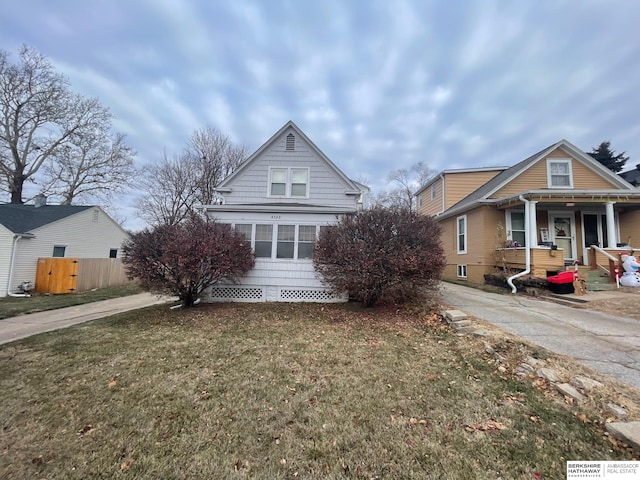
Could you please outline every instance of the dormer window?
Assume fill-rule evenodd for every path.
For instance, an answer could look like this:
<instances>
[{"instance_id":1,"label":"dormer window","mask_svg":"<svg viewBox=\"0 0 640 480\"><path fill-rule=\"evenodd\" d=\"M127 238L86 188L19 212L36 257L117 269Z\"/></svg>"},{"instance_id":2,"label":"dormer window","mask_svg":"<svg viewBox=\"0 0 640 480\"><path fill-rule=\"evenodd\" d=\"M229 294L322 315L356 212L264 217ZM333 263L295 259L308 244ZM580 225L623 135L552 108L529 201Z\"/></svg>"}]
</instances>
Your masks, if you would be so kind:
<instances>
[{"instance_id":1,"label":"dormer window","mask_svg":"<svg viewBox=\"0 0 640 480\"><path fill-rule=\"evenodd\" d=\"M571 159L547 159L547 166L548 188L573 188L572 166Z\"/></svg>"},{"instance_id":2,"label":"dormer window","mask_svg":"<svg viewBox=\"0 0 640 480\"><path fill-rule=\"evenodd\" d=\"M286 151L294 151L295 149L295 139L294 135L291 133L287 135L286 140Z\"/></svg>"},{"instance_id":3,"label":"dormer window","mask_svg":"<svg viewBox=\"0 0 640 480\"><path fill-rule=\"evenodd\" d=\"M309 172L308 168L270 168L270 174L269 197L285 197L306 198L308 194Z\"/></svg>"}]
</instances>

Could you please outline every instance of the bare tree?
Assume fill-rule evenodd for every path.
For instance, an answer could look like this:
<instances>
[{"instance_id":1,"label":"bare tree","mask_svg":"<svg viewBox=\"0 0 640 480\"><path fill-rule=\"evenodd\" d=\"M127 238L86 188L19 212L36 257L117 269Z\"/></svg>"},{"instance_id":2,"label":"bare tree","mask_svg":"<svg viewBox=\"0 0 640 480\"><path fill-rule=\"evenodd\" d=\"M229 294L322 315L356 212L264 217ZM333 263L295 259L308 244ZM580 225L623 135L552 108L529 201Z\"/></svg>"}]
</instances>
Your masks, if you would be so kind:
<instances>
[{"instance_id":1,"label":"bare tree","mask_svg":"<svg viewBox=\"0 0 640 480\"><path fill-rule=\"evenodd\" d=\"M392 208L406 209L410 211L414 211L415 203L414 194L419 188L428 182L436 172L425 164L422 160L416 164L408 168L400 168L389 173L387 180L395 185L391 190L383 192L377 195L374 202L375 204Z\"/></svg>"},{"instance_id":2,"label":"bare tree","mask_svg":"<svg viewBox=\"0 0 640 480\"><path fill-rule=\"evenodd\" d=\"M109 122L112 114L95 99L89 99L70 92L68 79L56 72L48 59L29 47L23 46L19 53L17 63L11 63L8 52L0 49L0 176L5 189L11 194L11 203L23 203L23 189L25 181L34 180L34 176L46 162L51 161L63 145L69 143L71 136L91 136Z\"/></svg>"},{"instance_id":3,"label":"bare tree","mask_svg":"<svg viewBox=\"0 0 640 480\"><path fill-rule=\"evenodd\" d=\"M138 206L139 215L152 225L181 223L198 205L207 205L215 203L217 196L215 189L222 180L236 169L246 159L247 155L245 147L233 144L228 136L211 127L207 127L193 132L182 155L169 160L165 152L161 162L146 169L141 182L143 197Z\"/></svg>"},{"instance_id":4,"label":"bare tree","mask_svg":"<svg viewBox=\"0 0 640 480\"><path fill-rule=\"evenodd\" d=\"M197 174L194 180L197 191L196 195L198 203L205 205L214 203L216 196L215 189L220 182L237 168L247 157L247 152L245 146L238 146L232 143L229 136L212 127L208 126L194 131L187 144L184 154L185 160L189 162Z\"/></svg>"},{"instance_id":5,"label":"bare tree","mask_svg":"<svg viewBox=\"0 0 640 480\"><path fill-rule=\"evenodd\" d=\"M135 153L125 142L125 135L120 133L113 135L108 134L106 124L104 129L91 135L74 134L69 137L69 141L59 147L53 157L54 161L44 166L45 184L42 192L49 196L53 195L62 197L62 204L69 205L79 198L102 198L106 200L116 193L121 192L134 176L133 159Z\"/></svg>"},{"instance_id":6,"label":"bare tree","mask_svg":"<svg viewBox=\"0 0 640 480\"><path fill-rule=\"evenodd\" d=\"M190 164L181 157L168 158L166 152L163 152L163 157L159 163L148 166L141 174L140 186L143 194L138 206L138 214L151 225L175 225L183 221L193 209L196 202L196 188L194 184L194 174Z\"/></svg>"}]
</instances>

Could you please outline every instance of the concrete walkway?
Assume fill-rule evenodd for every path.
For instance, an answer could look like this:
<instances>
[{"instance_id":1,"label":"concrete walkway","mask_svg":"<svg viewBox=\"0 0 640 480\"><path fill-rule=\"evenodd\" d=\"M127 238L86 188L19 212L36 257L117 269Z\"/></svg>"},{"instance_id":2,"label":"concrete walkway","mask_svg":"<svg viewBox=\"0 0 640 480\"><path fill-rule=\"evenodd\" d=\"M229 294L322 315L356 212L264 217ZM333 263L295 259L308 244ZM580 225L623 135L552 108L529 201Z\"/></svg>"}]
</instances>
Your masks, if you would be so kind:
<instances>
[{"instance_id":1,"label":"concrete walkway","mask_svg":"<svg viewBox=\"0 0 640 480\"><path fill-rule=\"evenodd\" d=\"M161 297L148 293L143 293L134 295L53 310L8 318L0 320L0 344L4 344L33 335L58 329L100 318L109 316L127 311L138 309L174 300L173 298Z\"/></svg>"},{"instance_id":2,"label":"concrete walkway","mask_svg":"<svg viewBox=\"0 0 640 480\"><path fill-rule=\"evenodd\" d=\"M569 356L586 365L630 385L640 388L640 320L620 317L586 309L573 308L542 300L515 295L490 293L476 289L455 284L443 283L440 288L442 301L468 314L497 326L556 353Z\"/></svg>"}]
</instances>

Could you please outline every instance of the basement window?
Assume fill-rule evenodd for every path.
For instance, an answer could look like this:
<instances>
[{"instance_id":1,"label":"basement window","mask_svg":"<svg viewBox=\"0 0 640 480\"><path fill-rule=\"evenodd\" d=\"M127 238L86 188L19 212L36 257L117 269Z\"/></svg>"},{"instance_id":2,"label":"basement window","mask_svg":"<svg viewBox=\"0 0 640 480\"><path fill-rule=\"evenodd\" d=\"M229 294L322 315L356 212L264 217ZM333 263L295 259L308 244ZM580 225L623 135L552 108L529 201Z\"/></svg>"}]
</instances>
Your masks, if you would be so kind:
<instances>
[{"instance_id":1,"label":"basement window","mask_svg":"<svg viewBox=\"0 0 640 480\"><path fill-rule=\"evenodd\" d=\"M466 279L467 277L467 265L465 264L458 264L457 267L457 277Z\"/></svg>"}]
</instances>

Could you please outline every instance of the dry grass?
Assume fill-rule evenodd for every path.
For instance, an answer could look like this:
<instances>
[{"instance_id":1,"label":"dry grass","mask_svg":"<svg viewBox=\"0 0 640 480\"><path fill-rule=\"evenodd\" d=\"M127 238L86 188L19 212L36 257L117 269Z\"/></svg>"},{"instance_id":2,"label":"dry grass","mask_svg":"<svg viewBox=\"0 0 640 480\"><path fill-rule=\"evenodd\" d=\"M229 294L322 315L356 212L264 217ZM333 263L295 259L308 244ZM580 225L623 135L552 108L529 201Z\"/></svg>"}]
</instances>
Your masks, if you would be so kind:
<instances>
[{"instance_id":1,"label":"dry grass","mask_svg":"<svg viewBox=\"0 0 640 480\"><path fill-rule=\"evenodd\" d=\"M420 478L449 479L492 478L565 478L565 461L583 459L620 460L633 458L632 452L603 434L596 405L591 411L570 407L544 386L500 370L494 360L483 352L481 341L455 335L433 317L384 309L361 310L351 305L261 304L257 305L213 305L172 313L162 306L126 314L35 337L0 347L0 478L18 478ZM500 348L509 355L523 355L524 345L505 341Z\"/></svg>"},{"instance_id":2,"label":"dry grass","mask_svg":"<svg viewBox=\"0 0 640 480\"><path fill-rule=\"evenodd\" d=\"M26 314L78 305L136 294L142 291L139 286L132 284L117 286L104 288L83 292L67 294L50 294L34 293L29 297L6 297L0 298L0 319Z\"/></svg>"}]
</instances>

